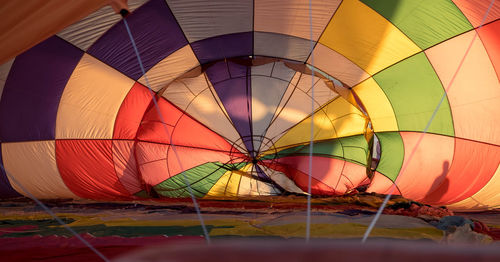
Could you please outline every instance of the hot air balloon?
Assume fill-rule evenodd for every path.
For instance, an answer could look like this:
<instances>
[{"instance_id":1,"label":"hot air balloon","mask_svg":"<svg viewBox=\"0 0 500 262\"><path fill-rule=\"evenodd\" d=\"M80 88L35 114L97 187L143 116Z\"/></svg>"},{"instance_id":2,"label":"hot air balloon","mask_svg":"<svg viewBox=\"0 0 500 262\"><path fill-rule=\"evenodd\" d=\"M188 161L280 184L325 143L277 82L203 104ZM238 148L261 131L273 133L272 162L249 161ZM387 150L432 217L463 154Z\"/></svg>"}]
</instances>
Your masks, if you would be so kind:
<instances>
[{"instance_id":1,"label":"hot air balloon","mask_svg":"<svg viewBox=\"0 0 500 262\"><path fill-rule=\"evenodd\" d=\"M321 196L343 195L365 186L369 192L388 193L396 182L394 193L422 202L469 209L490 209L500 205L500 84L500 3L482 0L473 2L461 0L406 1L339 0L307 2L262 0L245 1L128 0L130 14L126 18L136 45L131 42L123 19L104 1L93 1L85 6L69 3L64 7L46 5L32 9L2 33L2 37L15 39L2 51L0 117L1 161L5 169L0 176L0 197L27 195L26 190L38 198L64 198L104 200L120 200L165 197L212 197L259 196L308 193L309 173L312 177L311 194ZM22 31L37 24L48 25L43 32Z\"/></svg>"}]
</instances>

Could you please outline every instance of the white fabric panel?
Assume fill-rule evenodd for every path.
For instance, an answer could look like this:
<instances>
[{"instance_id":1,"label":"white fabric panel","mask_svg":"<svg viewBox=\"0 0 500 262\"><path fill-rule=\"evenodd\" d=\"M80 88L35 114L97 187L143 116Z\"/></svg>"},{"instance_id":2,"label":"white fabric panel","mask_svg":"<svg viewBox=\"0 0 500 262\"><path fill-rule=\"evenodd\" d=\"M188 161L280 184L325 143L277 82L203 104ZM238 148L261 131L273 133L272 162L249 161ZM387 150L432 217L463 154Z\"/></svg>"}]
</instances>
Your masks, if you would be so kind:
<instances>
[{"instance_id":1,"label":"white fabric panel","mask_svg":"<svg viewBox=\"0 0 500 262\"><path fill-rule=\"evenodd\" d=\"M319 82L318 80L314 86L314 99L318 102L317 103L322 105L335 98L340 95L334 91L330 88L327 85L324 80L319 80ZM313 95L312 93L313 89L311 88L310 88L307 93L307 94L311 96Z\"/></svg>"},{"instance_id":2,"label":"white fabric panel","mask_svg":"<svg viewBox=\"0 0 500 262\"><path fill-rule=\"evenodd\" d=\"M1 65L0 66L0 100L1 98L5 84L6 81L11 68L14 61L14 59L12 59Z\"/></svg>"},{"instance_id":3,"label":"white fabric panel","mask_svg":"<svg viewBox=\"0 0 500 262\"><path fill-rule=\"evenodd\" d=\"M107 5L93 13L74 24L66 28L57 34L57 35L81 49L85 51L102 35L114 25L120 21L122 17L114 12L110 5ZM143 4L148 0L128 0L128 5L131 12L132 12Z\"/></svg>"},{"instance_id":4,"label":"white fabric panel","mask_svg":"<svg viewBox=\"0 0 500 262\"><path fill-rule=\"evenodd\" d=\"M193 42L204 39L220 35L242 32L248 32L253 30L253 1L243 0L213 0L209 1L203 0L166 0L166 1L180 25L189 42Z\"/></svg>"},{"instance_id":5,"label":"white fabric panel","mask_svg":"<svg viewBox=\"0 0 500 262\"><path fill-rule=\"evenodd\" d=\"M251 74L253 75L270 76L271 76L271 73L276 65L277 64L283 64L279 62L271 62L273 63L269 63L257 66L252 66L251 70Z\"/></svg>"},{"instance_id":6,"label":"white fabric panel","mask_svg":"<svg viewBox=\"0 0 500 262\"><path fill-rule=\"evenodd\" d=\"M112 139L115 120L122 102L135 82L109 66L85 53L71 76L63 92L58 109L56 124L56 139Z\"/></svg>"},{"instance_id":7,"label":"white fabric panel","mask_svg":"<svg viewBox=\"0 0 500 262\"><path fill-rule=\"evenodd\" d=\"M311 48L311 44L309 40L307 40L287 35L263 32L254 32L254 54L259 55L273 57L278 57L293 60L304 62L308 57L310 53Z\"/></svg>"},{"instance_id":8,"label":"white fabric panel","mask_svg":"<svg viewBox=\"0 0 500 262\"><path fill-rule=\"evenodd\" d=\"M155 91L158 91L183 74L199 65L199 63L195 55L192 50L191 46L187 45L186 46L176 51L165 58L159 62L146 73L147 78L151 89ZM146 86L147 86L144 75L137 81Z\"/></svg>"},{"instance_id":9,"label":"white fabric panel","mask_svg":"<svg viewBox=\"0 0 500 262\"><path fill-rule=\"evenodd\" d=\"M273 122L278 116L278 114L283 108L288 101L288 100L295 90L295 87L298 82L302 76L302 73L296 71L290 82L277 109L277 113L273 118Z\"/></svg>"},{"instance_id":10,"label":"white fabric panel","mask_svg":"<svg viewBox=\"0 0 500 262\"><path fill-rule=\"evenodd\" d=\"M296 71L288 67L282 62L276 62L272 70L272 77L278 78L290 82L291 78L295 75Z\"/></svg>"},{"instance_id":11,"label":"white fabric panel","mask_svg":"<svg viewBox=\"0 0 500 262\"><path fill-rule=\"evenodd\" d=\"M251 80L252 94L252 123L253 135L258 137L253 140L254 148L258 149L262 141L259 137L264 135L274 115L283 95L287 88L289 83L279 79L271 78L264 76L252 76Z\"/></svg>"},{"instance_id":12,"label":"white fabric panel","mask_svg":"<svg viewBox=\"0 0 500 262\"><path fill-rule=\"evenodd\" d=\"M70 198L77 199L79 198L68 189L61 177L57 168L55 152L55 141L36 141L28 142L2 143L2 155L5 169L8 173L9 182L16 191L26 196L29 196L9 176L13 176L15 180L36 197L41 199Z\"/></svg>"},{"instance_id":13,"label":"white fabric panel","mask_svg":"<svg viewBox=\"0 0 500 262\"><path fill-rule=\"evenodd\" d=\"M269 127L265 136L275 142L283 135L285 131L309 116L312 112L311 111L311 97L303 91L298 88L296 88L289 99L284 97L283 99L288 101L279 113L279 114ZM314 101L314 111L321 106L317 101ZM263 147L259 150L262 152L268 149Z\"/></svg>"},{"instance_id":14,"label":"white fabric panel","mask_svg":"<svg viewBox=\"0 0 500 262\"><path fill-rule=\"evenodd\" d=\"M306 39L310 39L311 29L311 23L310 18L312 18L312 26L313 40L317 40L325 28L337 8L342 0L312 0L311 5L312 9L310 11L309 1L301 0L254 0L255 10L254 18L255 20L254 26L256 31L260 31L273 32L282 34L291 35Z\"/></svg>"},{"instance_id":15,"label":"white fabric panel","mask_svg":"<svg viewBox=\"0 0 500 262\"><path fill-rule=\"evenodd\" d=\"M275 170L270 169L262 165L258 165L273 181L284 189L288 192L293 192L301 194L306 193L301 190L301 189L297 187L295 183L283 173Z\"/></svg>"}]
</instances>

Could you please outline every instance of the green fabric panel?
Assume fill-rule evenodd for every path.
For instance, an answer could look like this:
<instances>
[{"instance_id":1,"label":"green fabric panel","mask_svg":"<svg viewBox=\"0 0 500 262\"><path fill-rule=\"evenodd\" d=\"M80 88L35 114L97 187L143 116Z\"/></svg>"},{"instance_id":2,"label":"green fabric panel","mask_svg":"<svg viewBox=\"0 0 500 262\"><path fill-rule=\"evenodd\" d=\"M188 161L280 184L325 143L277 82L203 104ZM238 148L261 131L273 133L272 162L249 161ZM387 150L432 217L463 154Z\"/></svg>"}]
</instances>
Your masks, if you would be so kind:
<instances>
[{"instance_id":1,"label":"green fabric panel","mask_svg":"<svg viewBox=\"0 0 500 262\"><path fill-rule=\"evenodd\" d=\"M351 162L355 162L360 163L366 166L367 165L368 149L368 143L363 135L354 136L342 138L340 140L344 149L344 158Z\"/></svg>"},{"instance_id":2,"label":"green fabric panel","mask_svg":"<svg viewBox=\"0 0 500 262\"><path fill-rule=\"evenodd\" d=\"M393 181L396 179L402 166L404 158L404 146L403 141L399 132L384 132L382 133L376 133L380 143L381 148L381 158L376 170L377 171L383 174Z\"/></svg>"},{"instance_id":3,"label":"green fabric panel","mask_svg":"<svg viewBox=\"0 0 500 262\"><path fill-rule=\"evenodd\" d=\"M362 164L366 166L367 162L368 146L367 142L363 135L359 135L348 137L319 142L315 142L313 146L313 155L318 156L324 156L337 158L346 160L353 163ZM286 156L309 155L309 144L299 146L283 150L277 153L277 158L286 157ZM275 158L274 155L263 157L263 159L268 159Z\"/></svg>"},{"instance_id":4,"label":"green fabric panel","mask_svg":"<svg viewBox=\"0 0 500 262\"><path fill-rule=\"evenodd\" d=\"M186 184L184 176L185 176L191 187L195 196L198 197L203 197L220 178L223 174L229 170L240 169L247 163L240 163L232 165L225 165L219 162L214 162L208 163L187 170L170 178L153 187L159 195L167 197L191 197Z\"/></svg>"},{"instance_id":5,"label":"green fabric panel","mask_svg":"<svg viewBox=\"0 0 500 262\"><path fill-rule=\"evenodd\" d=\"M473 29L473 27L462 13L451 0L360 0L364 3L376 11L383 16L397 27L419 46L420 48L425 49L438 43L469 30Z\"/></svg>"},{"instance_id":6,"label":"green fabric panel","mask_svg":"<svg viewBox=\"0 0 500 262\"><path fill-rule=\"evenodd\" d=\"M395 113L398 125L400 131L423 131L444 94L444 90L440 81L424 53L423 52L404 60L384 70L373 77L385 93L391 104ZM454 135L453 123L450 109L447 97L446 96L430 126L427 132L451 136Z\"/></svg>"}]
</instances>

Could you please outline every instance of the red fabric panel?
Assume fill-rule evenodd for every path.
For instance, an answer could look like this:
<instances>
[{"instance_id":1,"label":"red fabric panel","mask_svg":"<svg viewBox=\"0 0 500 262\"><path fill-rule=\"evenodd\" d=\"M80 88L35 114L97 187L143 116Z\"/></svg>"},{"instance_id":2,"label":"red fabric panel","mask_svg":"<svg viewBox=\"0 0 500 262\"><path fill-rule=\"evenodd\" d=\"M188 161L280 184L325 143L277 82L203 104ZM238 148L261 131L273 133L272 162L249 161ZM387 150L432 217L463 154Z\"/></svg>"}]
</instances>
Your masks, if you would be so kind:
<instances>
[{"instance_id":1,"label":"red fabric panel","mask_svg":"<svg viewBox=\"0 0 500 262\"><path fill-rule=\"evenodd\" d=\"M287 175L299 188L305 192L308 192L308 174L302 172L291 166L284 164L273 162L275 163L270 163L272 162L267 160L262 163L267 167L279 171ZM311 193L314 195L320 195L327 196L336 195L335 190L327 185L321 182L313 177L311 180Z\"/></svg>"},{"instance_id":2,"label":"red fabric panel","mask_svg":"<svg viewBox=\"0 0 500 262\"><path fill-rule=\"evenodd\" d=\"M144 142L138 142L136 149L136 155L141 176L143 181L150 186L154 186L164 181L172 176L174 176L184 171L209 162L216 162L227 163L231 161L231 157L228 153L218 151L184 147L176 145L175 152L170 145Z\"/></svg>"},{"instance_id":3,"label":"red fabric panel","mask_svg":"<svg viewBox=\"0 0 500 262\"><path fill-rule=\"evenodd\" d=\"M373 192L381 194L389 194L392 186L394 183L389 178L382 174L378 172L375 172L369 187L368 186L367 192ZM402 195L397 187L393 190L392 194L395 195Z\"/></svg>"},{"instance_id":4,"label":"red fabric panel","mask_svg":"<svg viewBox=\"0 0 500 262\"><path fill-rule=\"evenodd\" d=\"M134 194L144 189L142 183L139 173L135 157L135 141L129 140L113 140L113 160L115 168L116 173L120 181L127 190L132 194Z\"/></svg>"},{"instance_id":5,"label":"red fabric panel","mask_svg":"<svg viewBox=\"0 0 500 262\"><path fill-rule=\"evenodd\" d=\"M167 163L167 153L169 145L153 143L143 142L138 142L136 146L135 154L137 161L138 166L141 179L145 185L153 186L158 184L169 178L169 175Z\"/></svg>"},{"instance_id":6,"label":"red fabric panel","mask_svg":"<svg viewBox=\"0 0 500 262\"><path fill-rule=\"evenodd\" d=\"M141 125L137 134L137 138L140 140L166 144L170 144L170 137L177 122L182 115L181 111L170 103L164 99L158 99L158 106L165 122L164 125L161 121L160 115L158 114L157 109L154 105L150 106L148 110L144 116L143 121ZM165 126L167 127L167 131L165 131Z\"/></svg>"},{"instance_id":7,"label":"red fabric panel","mask_svg":"<svg viewBox=\"0 0 500 262\"><path fill-rule=\"evenodd\" d=\"M89 199L104 200L123 199L131 195L120 182L115 172L112 154L112 140L56 140L56 158L59 171L63 180L71 191L80 197Z\"/></svg>"},{"instance_id":8,"label":"red fabric panel","mask_svg":"<svg viewBox=\"0 0 500 262\"><path fill-rule=\"evenodd\" d=\"M137 131L144 115L148 107L151 103L151 95L148 89L139 83L136 82L127 95L124 100L119 110L116 120L114 130L113 138L118 139L135 139Z\"/></svg>"},{"instance_id":9,"label":"red fabric panel","mask_svg":"<svg viewBox=\"0 0 500 262\"><path fill-rule=\"evenodd\" d=\"M453 161L454 149L454 144L455 138L446 136L427 133L422 135L423 137L413 155L411 155L423 133L415 132L400 132L401 136L403 140L405 149L404 162L396 181L397 186L404 197L414 200L420 201L435 190L443 182ZM402 169L406 166L405 170Z\"/></svg>"},{"instance_id":10,"label":"red fabric panel","mask_svg":"<svg viewBox=\"0 0 500 262\"><path fill-rule=\"evenodd\" d=\"M482 27L479 31L479 36L482 41L485 48L494 66L498 79L500 79L500 20L497 21Z\"/></svg>"},{"instance_id":11,"label":"red fabric panel","mask_svg":"<svg viewBox=\"0 0 500 262\"><path fill-rule=\"evenodd\" d=\"M327 185L334 190L334 194L343 194L359 185L363 181L366 176L366 169L362 166L357 165L349 162L333 158L313 156L313 161L312 177ZM292 167L307 175L309 173L309 156L293 156L291 157L286 157L278 159L279 163Z\"/></svg>"},{"instance_id":12,"label":"red fabric panel","mask_svg":"<svg viewBox=\"0 0 500 262\"><path fill-rule=\"evenodd\" d=\"M456 138L454 158L448 173L437 189L421 200L426 203L443 205L457 202L465 199L471 196L484 187L494 174L500 162L500 147L483 143Z\"/></svg>"},{"instance_id":13,"label":"red fabric panel","mask_svg":"<svg viewBox=\"0 0 500 262\"><path fill-rule=\"evenodd\" d=\"M150 107L144 118L143 123L140 128L137 136L139 140L147 141L166 144L170 144L171 142L175 145L208 149L219 150L229 152L232 146L223 138L200 123L180 111L180 110L164 99L159 99L158 104L160 111L167 125L162 124L161 118L158 113L156 107ZM168 131L164 130L166 126ZM172 141L169 140L172 136Z\"/></svg>"}]
</instances>

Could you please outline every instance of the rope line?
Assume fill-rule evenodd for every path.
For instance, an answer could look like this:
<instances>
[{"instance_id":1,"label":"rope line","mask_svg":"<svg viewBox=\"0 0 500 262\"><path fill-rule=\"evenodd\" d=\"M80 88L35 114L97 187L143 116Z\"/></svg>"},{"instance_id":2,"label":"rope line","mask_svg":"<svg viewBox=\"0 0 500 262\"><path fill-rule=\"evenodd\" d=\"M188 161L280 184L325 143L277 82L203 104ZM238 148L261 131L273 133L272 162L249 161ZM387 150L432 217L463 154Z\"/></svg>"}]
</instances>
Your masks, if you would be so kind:
<instances>
[{"instance_id":1,"label":"rope line","mask_svg":"<svg viewBox=\"0 0 500 262\"><path fill-rule=\"evenodd\" d=\"M309 243L310 239L311 210L311 192L312 182L313 150L314 128L314 66L314 57L313 53L314 45L313 35L312 18L312 0L309 0L309 13L310 35L310 47L311 57L310 55L311 65L311 117L310 136L309 151L308 184L307 206L306 225L306 243Z\"/></svg>"}]
</instances>

